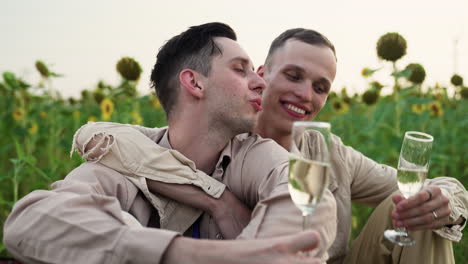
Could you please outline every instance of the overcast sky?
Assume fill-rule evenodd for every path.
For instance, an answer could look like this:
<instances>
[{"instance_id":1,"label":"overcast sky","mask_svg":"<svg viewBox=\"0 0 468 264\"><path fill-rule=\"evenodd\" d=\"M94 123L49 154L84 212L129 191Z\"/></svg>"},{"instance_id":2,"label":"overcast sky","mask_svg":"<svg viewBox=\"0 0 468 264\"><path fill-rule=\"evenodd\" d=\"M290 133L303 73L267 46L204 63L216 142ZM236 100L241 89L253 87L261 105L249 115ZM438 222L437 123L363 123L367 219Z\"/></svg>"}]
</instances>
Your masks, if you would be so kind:
<instances>
[{"instance_id":1,"label":"overcast sky","mask_svg":"<svg viewBox=\"0 0 468 264\"><path fill-rule=\"evenodd\" d=\"M264 61L270 43L280 33L289 28L304 27L318 30L328 37L336 46L338 58L338 73L333 87L337 92L345 84L348 89L361 92L366 89L366 83L360 75L363 66L374 68L391 65L378 61L374 47L379 37L387 32L399 32L408 40L408 55L398 63L401 68L413 61L423 64L428 74L426 84L442 83L447 85L456 66L461 75L468 80L468 0L404 0L382 1L375 0L279 1L270 0L236 1L211 0L185 1L176 0L160 1L82 0L78 1L50 0L5 0L0 9L0 71L12 71L32 83L38 82L39 76L34 67L34 63L38 58L50 65L52 70L65 75L65 77L54 80L54 85L65 97L78 95L82 89L92 89L100 79L112 84L117 84L120 78L115 70L115 63L123 56L130 56L139 61L144 71L139 86L141 93L148 93L148 77L155 60L158 49L166 40L190 26L213 21L225 22L236 30L241 44L250 55L256 67ZM377 76L384 83L391 84L390 80L385 79L387 72L383 71ZM458 63L454 62L455 40L457 40Z\"/></svg>"}]
</instances>

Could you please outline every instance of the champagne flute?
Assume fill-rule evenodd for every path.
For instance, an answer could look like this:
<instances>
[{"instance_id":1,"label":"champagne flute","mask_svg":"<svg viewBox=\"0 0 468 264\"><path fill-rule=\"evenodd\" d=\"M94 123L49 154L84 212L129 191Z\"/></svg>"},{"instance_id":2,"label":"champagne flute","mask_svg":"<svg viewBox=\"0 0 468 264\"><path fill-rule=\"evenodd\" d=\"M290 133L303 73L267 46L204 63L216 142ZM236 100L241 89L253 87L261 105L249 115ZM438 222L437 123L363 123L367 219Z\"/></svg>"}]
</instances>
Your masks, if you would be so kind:
<instances>
[{"instance_id":1,"label":"champagne flute","mask_svg":"<svg viewBox=\"0 0 468 264\"><path fill-rule=\"evenodd\" d=\"M293 123L292 134L292 140L290 150L289 165L288 188L292 199L296 206L301 210L303 217L303 230L308 229L308 219L316 205L320 200L329 183L330 163L330 124L325 122L298 121Z\"/></svg>"},{"instance_id":2,"label":"champagne flute","mask_svg":"<svg viewBox=\"0 0 468 264\"><path fill-rule=\"evenodd\" d=\"M400 190L406 199L420 191L426 178L429 167L430 156L432 148L433 138L431 135L425 133L414 131L409 131L405 133L399 159L397 177L399 190ZM386 230L383 235L392 242L401 246L406 246L413 245L417 242L410 235L404 227L401 227L394 230Z\"/></svg>"}]
</instances>

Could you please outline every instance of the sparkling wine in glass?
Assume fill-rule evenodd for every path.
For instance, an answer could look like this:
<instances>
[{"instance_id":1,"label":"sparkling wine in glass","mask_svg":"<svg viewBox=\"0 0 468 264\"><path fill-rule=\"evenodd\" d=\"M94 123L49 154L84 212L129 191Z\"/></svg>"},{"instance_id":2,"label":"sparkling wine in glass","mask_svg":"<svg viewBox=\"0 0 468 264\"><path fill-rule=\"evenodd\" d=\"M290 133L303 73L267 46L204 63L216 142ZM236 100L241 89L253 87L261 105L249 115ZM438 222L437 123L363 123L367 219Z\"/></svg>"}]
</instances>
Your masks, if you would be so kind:
<instances>
[{"instance_id":1,"label":"sparkling wine in glass","mask_svg":"<svg viewBox=\"0 0 468 264\"><path fill-rule=\"evenodd\" d=\"M325 122L299 121L293 123L291 148L290 147L288 188L292 199L295 204L301 211L303 215L303 229L305 230L308 226L308 217L312 214L313 210L322 197L325 190L328 186L329 182L330 164L330 124Z\"/></svg>"},{"instance_id":2,"label":"sparkling wine in glass","mask_svg":"<svg viewBox=\"0 0 468 264\"><path fill-rule=\"evenodd\" d=\"M413 131L409 131L405 133L399 159L397 177L398 185L399 189L405 198L408 198L420 191L427 176L429 166L430 156L432 148L433 138L431 135L425 133ZM386 230L383 235L392 242L401 246L406 246L413 245L416 243L404 227L393 230Z\"/></svg>"}]
</instances>

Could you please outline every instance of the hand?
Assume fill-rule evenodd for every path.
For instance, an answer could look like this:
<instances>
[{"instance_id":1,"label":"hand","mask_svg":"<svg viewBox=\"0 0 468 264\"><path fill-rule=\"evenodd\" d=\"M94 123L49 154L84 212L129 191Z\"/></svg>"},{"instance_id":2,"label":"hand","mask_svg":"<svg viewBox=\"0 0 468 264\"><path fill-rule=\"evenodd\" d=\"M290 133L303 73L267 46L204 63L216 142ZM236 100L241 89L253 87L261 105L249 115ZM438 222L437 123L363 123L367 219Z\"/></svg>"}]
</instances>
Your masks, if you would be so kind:
<instances>
[{"instance_id":1,"label":"hand","mask_svg":"<svg viewBox=\"0 0 468 264\"><path fill-rule=\"evenodd\" d=\"M406 199L400 194L393 195L392 199L396 207L392 214L394 226L399 227L405 227L409 230L418 230L437 229L452 223L449 218L451 211L449 207L449 199L443 195L439 187L435 186L428 186L410 198Z\"/></svg>"},{"instance_id":2,"label":"hand","mask_svg":"<svg viewBox=\"0 0 468 264\"><path fill-rule=\"evenodd\" d=\"M225 239L233 239L237 237L241 232L244 227L250 222L251 214L251 210L240 201L226 188L219 200L217 201L212 213L212 215L222 234Z\"/></svg>"},{"instance_id":3,"label":"hand","mask_svg":"<svg viewBox=\"0 0 468 264\"><path fill-rule=\"evenodd\" d=\"M320 259L316 257L300 253L318 248L320 240L317 232L313 231L305 231L292 235L263 239L222 241L216 240L197 240L178 236L172 241L164 254L161 262L165 264L178 263L201 263L205 264L216 263L232 264L237 263L241 263L262 264L266 263L273 264L307 264L316 264L320 263Z\"/></svg>"}]
</instances>

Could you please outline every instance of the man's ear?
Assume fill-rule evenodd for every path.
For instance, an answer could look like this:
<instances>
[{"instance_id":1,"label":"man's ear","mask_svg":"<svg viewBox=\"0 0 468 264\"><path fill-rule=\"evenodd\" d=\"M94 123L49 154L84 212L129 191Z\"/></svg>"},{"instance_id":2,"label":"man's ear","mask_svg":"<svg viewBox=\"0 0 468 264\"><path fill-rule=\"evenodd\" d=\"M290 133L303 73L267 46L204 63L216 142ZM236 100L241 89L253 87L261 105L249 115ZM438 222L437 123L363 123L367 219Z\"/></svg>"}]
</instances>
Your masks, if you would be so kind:
<instances>
[{"instance_id":1,"label":"man's ear","mask_svg":"<svg viewBox=\"0 0 468 264\"><path fill-rule=\"evenodd\" d=\"M203 85L201 81L202 76L200 74L193 70L189 69L185 69L180 72L179 76L179 80L181 85L183 89L191 95L197 98L202 98L204 92Z\"/></svg>"},{"instance_id":2,"label":"man's ear","mask_svg":"<svg viewBox=\"0 0 468 264\"><path fill-rule=\"evenodd\" d=\"M260 65L257 70L257 74L261 77L263 78L264 76L265 71L265 67L264 65Z\"/></svg>"}]
</instances>

